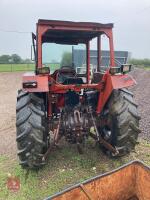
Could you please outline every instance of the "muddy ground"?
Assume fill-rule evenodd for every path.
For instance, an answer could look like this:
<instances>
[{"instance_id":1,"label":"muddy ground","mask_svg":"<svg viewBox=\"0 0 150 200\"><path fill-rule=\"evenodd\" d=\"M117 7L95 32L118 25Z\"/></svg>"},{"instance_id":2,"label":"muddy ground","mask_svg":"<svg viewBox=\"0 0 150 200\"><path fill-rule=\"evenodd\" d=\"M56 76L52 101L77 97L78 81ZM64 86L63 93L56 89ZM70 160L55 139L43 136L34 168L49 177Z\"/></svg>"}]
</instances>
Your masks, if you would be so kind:
<instances>
[{"instance_id":1,"label":"muddy ground","mask_svg":"<svg viewBox=\"0 0 150 200\"><path fill-rule=\"evenodd\" d=\"M12 73L0 73L0 154L10 156L14 158L16 157L16 152L15 131L16 133L15 126L15 115L16 99L17 91L21 86L21 84L22 72L16 72ZM139 106L139 112L141 116L140 127L142 131L140 135L142 138L150 140L150 104L149 106L150 98L150 69L148 72L148 70L137 69L132 72L131 73L136 80L138 84L132 88L130 89L134 92L136 101Z\"/></svg>"}]
</instances>

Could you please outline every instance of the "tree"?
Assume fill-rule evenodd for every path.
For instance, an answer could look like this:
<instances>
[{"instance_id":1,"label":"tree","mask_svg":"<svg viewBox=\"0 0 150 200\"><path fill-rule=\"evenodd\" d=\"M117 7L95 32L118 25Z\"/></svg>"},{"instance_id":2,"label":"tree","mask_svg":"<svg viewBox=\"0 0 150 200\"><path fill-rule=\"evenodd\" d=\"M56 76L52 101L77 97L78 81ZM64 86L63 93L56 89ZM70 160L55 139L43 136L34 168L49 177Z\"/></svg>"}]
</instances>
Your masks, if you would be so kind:
<instances>
[{"instance_id":1,"label":"tree","mask_svg":"<svg viewBox=\"0 0 150 200\"><path fill-rule=\"evenodd\" d=\"M11 59L11 56L7 55L4 55L0 56L0 63L5 64L10 63Z\"/></svg>"},{"instance_id":2,"label":"tree","mask_svg":"<svg viewBox=\"0 0 150 200\"><path fill-rule=\"evenodd\" d=\"M146 66L144 67L149 66L150 66L150 59L145 59L147 58L143 59L133 59L135 58L129 60L130 65L131 64L139 66Z\"/></svg>"},{"instance_id":3,"label":"tree","mask_svg":"<svg viewBox=\"0 0 150 200\"><path fill-rule=\"evenodd\" d=\"M20 56L16 54L12 54L11 57L13 63L17 64L22 62L22 60Z\"/></svg>"},{"instance_id":4,"label":"tree","mask_svg":"<svg viewBox=\"0 0 150 200\"><path fill-rule=\"evenodd\" d=\"M62 56L61 65L62 66L72 66L72 53L68 52L64 52Z\"/></svg>"},{"instance_id":5,"label":"tree","mask_svg":"<svg viewBox=\"0 0 150 200\"><path fill-rule=\"evenodd\" d=\"M11 56L9 55L1 55L0 58L0 64L8 64L13 63L14 64L25 63L29 64L27 63L32 63L32 61L31 60L27 58L28 59L23 59L17 54L12 54Z\"/></svg>"},{"instance_id":6,"label":"tree","mask_svg":"<svg viewBox=\"0 0 150 200\"><path fill-rule=\"evenodd\" d=\"M30 64L28 63L32 63L32 61L31 60L27 58L28 59L23 60L23 63Z\"/></svg>"},{"instance_id":7,"label":"tree","mask_svg":"<svg viewBox=\"0 0 150 200\"><path fill-rule=\"evenodd\" d=\"M59 62L54 59L53 60L52 58L51 63L57 63Z\"/></svg>"}]
</instances>

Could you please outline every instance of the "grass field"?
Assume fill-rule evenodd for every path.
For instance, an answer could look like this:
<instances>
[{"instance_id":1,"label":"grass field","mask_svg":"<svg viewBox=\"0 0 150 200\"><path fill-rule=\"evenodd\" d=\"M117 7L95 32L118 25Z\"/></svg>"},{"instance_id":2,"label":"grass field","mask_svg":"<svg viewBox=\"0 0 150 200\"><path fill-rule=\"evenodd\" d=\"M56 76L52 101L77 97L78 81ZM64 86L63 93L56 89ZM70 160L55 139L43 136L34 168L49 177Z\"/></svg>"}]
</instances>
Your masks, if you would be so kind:
<instances>
[{"instance_id":1,"label":"grass field","mask_svg":"<svg viewBox=\"0 0 150 200\"><path fill-rule=\"evenodd\" d=\"M150 143L144 140L139 141L139 143L136 148L136 151L125 157L117 159L111 159L106 156L100 151L98 147L94 148L93 141L89 140L84 154L79 154L74 146L64 144L58 149L53 149L49 156L47 165L38 171L27 171L22 169L18 164L16 160L8 158L7 156L0 156L0 200L30 200L43 199L50 195L51 195L76 183L81 182L91 177L107 172L124 164L132 160L138 159L143 160L146 164L150 165ZM8 175L14 177L18 177L21 183L21 189L17 192L12 192L8 190L6 184Z\"/></svg>"},{"instance_id":2,"label":"grass field","mask_svg":"<svg viewBox=\"0 0 150 200\"><path fill-rule=\"evenodd\" d=\"M34 62L33 64L29 63L31 64L0 64L0 72L9 72L24 71L34 71L35 67L35 66ZM60 64L58 63L49 63L51 64L46 64L44 65L50 67L50 69L52 72L60 67ZM138 66L138 68L143 68L147 70L150 70L150 66L145 67L143 66Z\"/></svg>"},{"instance_id":3,"label":"grass field","mask_svg":"<svg viewBox=\"0 0 150 200\"><path fill-rule=\"evenodd\" d=\"M34 63L32 64L0 64L0 72L9 72L24 71L33 71L35 69L35 65ZM59 68L60 64L58 63L52 63L44 65L50 67L51 71L55 71L54 70Z\"/></svg>"},{"instance_id":4,"label":"grass field","mask_svg":"<svg viewBox=\"0 0 150 200\"><path fill-rule=\"evenodd\" d=\"M148 67L144 67L145 70L150 70L150 66L146 66Z\"/></svg>"}]
</instances>

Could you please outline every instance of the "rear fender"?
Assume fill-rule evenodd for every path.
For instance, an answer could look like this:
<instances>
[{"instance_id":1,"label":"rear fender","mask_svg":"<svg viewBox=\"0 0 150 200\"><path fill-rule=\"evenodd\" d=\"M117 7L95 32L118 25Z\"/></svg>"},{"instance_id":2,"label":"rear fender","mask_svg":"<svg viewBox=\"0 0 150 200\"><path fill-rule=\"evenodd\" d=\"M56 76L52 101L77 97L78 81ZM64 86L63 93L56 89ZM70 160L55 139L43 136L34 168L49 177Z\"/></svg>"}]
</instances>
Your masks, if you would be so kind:
<instances>
[{"instance_id":1,"label":"rear fender","mask_svg":"<svg viewBox=\"0 0 150 200\"><path fill-rule=\"evenodd\" d=\"M98 101L97 108L96 112L98 113L102 113L101 112L104 106L108 100L113 90L117 89L126 88L136 84L136 81L128 74L121 74L111 75L108 70L104 76L103 75L103 80L105 84L103 91L101 91L99 97Z\"/></svg>"},{"instance_id":2,"label":"rear fender","mask_svg":"<svg viewBox=\"0 0 150 200\"><path fill-rule=\"evenodd\" d=\"M49 76L47 75L37 75L33 72L28 72L23 75L23 79L22 86L23 90L30 92L48 92L49 90L48 82ZM29 86L26 85L28 84ZM34 86L35 83L35 88ZM33 83L33 87L32 85Z\"/></svg>"}]
</instances>

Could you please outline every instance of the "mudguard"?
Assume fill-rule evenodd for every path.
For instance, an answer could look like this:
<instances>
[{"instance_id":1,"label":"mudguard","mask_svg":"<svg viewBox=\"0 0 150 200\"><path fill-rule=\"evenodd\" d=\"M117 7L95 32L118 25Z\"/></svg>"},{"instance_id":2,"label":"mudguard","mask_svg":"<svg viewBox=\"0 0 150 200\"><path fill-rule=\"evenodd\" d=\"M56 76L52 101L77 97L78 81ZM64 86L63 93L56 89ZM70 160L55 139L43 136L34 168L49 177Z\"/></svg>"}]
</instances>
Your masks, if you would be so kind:
<instances>
[{"instance_id":1,"label":"mudguard","mask_svg":"<svg viewBox=\"0 0 150 200\"><path fill-rule=\"evenodd\" d=\"M99 96L97 108L96 112L98 113L102 113L101 112L103 108L110 96L113 90L117 89L126 88L136 84L136 81L128 74L121 74L111 75L108 70L104 76L103 75L103 80L101 81L103 81L105 85L104 84L104 89L101 91Z\"/></svg>"},{"instance_id":2,"label":"mudguard","mask_svg":"<svg viewBox=\"0 0 150 200\"><path fill-rule=\"evenodd\" d=\"M23 90L30 92L47 92L49 91L48 80L48 75L35 75L35 73L33 72L28 72L24 74L23 77L23 84L22 82L23 86Z\"/></svg>"}]
</instances>

